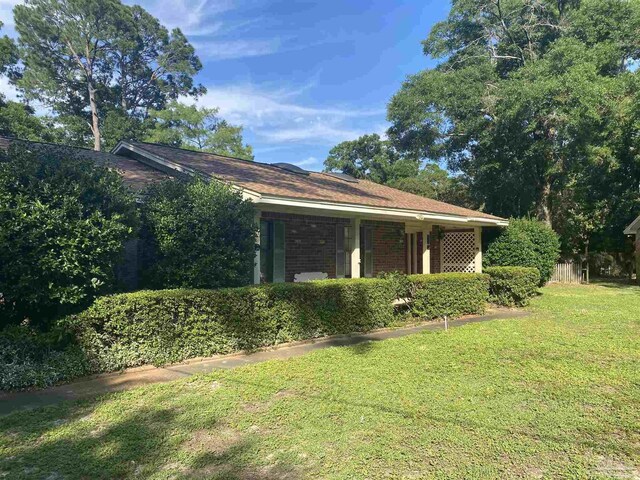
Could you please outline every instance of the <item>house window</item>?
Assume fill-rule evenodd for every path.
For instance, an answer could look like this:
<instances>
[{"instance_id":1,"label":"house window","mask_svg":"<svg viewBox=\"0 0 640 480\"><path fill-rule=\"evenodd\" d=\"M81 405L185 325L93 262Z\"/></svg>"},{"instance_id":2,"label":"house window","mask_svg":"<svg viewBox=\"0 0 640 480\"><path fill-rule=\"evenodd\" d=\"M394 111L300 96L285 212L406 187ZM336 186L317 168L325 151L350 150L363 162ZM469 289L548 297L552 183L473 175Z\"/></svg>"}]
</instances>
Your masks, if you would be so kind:
<instances>
[{"instance_id":1,"label":"house window","mask_svg":"<svg viewBox=\"0 0 640 480\"><path fill-rule=\"evenodd\" d=\"M353 236L353 227L349 226L339 225L336 228L336 278L349 278L352 276L351 269L351 257L354 243Z\"/></svg>"},{"instance_id":2,"label":"house window","mask_svg":"<svg viewBox=\"0 0 640 480\"><path fill-rule=\"evenodd\" d=\"M361 276L368 278L373 277L373 228L366 226L361 228Z\"/></svg>"},{"instance_id":3,"label":"house window","mask_svg":"<svg viewBox=\"0 0 640 480\"><path fill-rule=\"evenodd\" d=\"M285 281L285 227L284 222L280 221L266 220L261 220L260 225L260 263L261 281L269 283L281 283Z\"/></svg>"}]
</instances>

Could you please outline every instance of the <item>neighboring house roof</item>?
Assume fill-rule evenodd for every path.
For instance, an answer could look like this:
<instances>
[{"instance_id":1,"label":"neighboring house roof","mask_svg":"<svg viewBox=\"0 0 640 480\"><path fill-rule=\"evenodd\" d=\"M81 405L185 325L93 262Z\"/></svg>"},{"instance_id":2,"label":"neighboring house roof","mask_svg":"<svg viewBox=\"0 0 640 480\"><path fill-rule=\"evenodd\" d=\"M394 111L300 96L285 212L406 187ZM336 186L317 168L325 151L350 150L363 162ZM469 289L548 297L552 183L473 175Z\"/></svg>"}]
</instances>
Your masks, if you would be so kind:
<instances>
[{"instance_id":1,"label":"neighboring house roof","mask_svg":"<svg viewBox=\"0 0 640 480\"><path fill-rule=\"evenodd\" d=\"M406 192L365 180L355 182L343 180L326 173L309 172L305 175L291 172L278 166L202 152L186 150L162 145L132 141L121 143L114 149L114 153L136 155L143 161L164 162L164 168L182 167L185 173L200 173L221 180L263 196L270 196L282 198L386 208L391 209L418 211L469 218L504 222L500 217L452 205Z\"/></svg>"},{"instance_id":2,"label":"neighboring house roof","mask_svg":"<svg viewBox=\"0 0 640 480\"><path fill-rule=\"evenodd\" d=\"M629 235L640 235L640 215L624 230L624 234Z\"/></svg>"},{"instance_id":3,"label":"neighboring house roof","mask_svg":"<svg viewBox=\"0 0 640 480\"><path fill-rule=\"evenodd\" d=\"M50 151L55 150L63 153L73 151L73 154L81 158L85 158L112 168L121 175L125 184L134 191L140 191L150 184L158 182L171 176L136 160L120 156L105 152L98 152L93 150L77 147L73 147L57 144L30 141L3 136L0 136L0 149L6 151L12 143L20 142L32 148L45 148Z\"/></svg>"}]
</instances>

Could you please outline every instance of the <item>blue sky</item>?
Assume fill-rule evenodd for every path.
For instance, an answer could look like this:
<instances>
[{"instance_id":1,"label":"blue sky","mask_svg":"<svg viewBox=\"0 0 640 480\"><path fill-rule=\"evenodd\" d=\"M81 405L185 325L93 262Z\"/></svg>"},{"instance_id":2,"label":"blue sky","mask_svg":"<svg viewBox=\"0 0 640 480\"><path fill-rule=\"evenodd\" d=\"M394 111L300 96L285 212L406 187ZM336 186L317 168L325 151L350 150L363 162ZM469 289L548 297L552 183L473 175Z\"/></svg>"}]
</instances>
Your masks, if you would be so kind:
<instances>
[{"instance_id":1,"label":"blue sky","mask_svg":"<svg viewBox=\"0 0 640 480\"><path fill-rule=\"evenodd\" d=\"M168 27L180 27L194 45L204 66L197 78L209 91L198 103L211 107L219 107L221 116L245 127L245 140L254 147L256 160L264 162L290 162L311 170L320 170L330 148L341 141L354 139L365 133L382 133L387 129L386 104L407 76L434 64L422 54L421 43L434 23L444 18L449 10L448 2L433 0L342 0L309 1L247 0L144 0L124 2L140 4L157 17ZM4 32L13 36L11 9L18 0L0 0L0 18L5 24ZM9 97L14 97L5 81L0 87Z\"/></svg>"}]
</instances>

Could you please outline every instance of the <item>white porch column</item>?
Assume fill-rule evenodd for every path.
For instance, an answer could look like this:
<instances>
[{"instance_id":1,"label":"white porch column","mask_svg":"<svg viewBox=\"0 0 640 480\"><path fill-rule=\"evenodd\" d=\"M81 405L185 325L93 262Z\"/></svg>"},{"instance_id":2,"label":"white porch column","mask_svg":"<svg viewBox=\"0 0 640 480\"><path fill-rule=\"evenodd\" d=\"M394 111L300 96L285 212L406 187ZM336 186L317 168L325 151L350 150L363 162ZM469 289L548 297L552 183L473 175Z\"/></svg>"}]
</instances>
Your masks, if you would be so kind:
<instances>
[{"instance_id":1,"label":"white porch column","mask_svg":"<svg viewBox=\"0 0 640 480\"><path fill-rule=\"evenodd\" d=\"M423 244L422 259L422 274L431 274L430 259L430 246L428 240L430 237L431 225L427 224L422 231Z\"/></svg>"},{"instance_id":2,"label":"white porch column","mask_svg":"<svg viewBox=\"0 0 640 480\"><path fill-rule=\"evenodd\" d=\"M260 239L261 235L260 230L260 223L261 213L258 211L255 216L255 222L257 229L256 239L255 242L258 247L255 253L254 262L254 271L253 284L261 284L261 275L260 268L261 264L260 251L260 245L261 241Z\"/></svg>"},{"instance_id":3,"label":"white porch column","mask_svg":"<svg viewBox=\"0 0 640 480\"><path fill-rule=\"evenodd\" d=\"M475 227L474 229L475 251L476 251L475 258L475 273L482 273L482 242L481 238L482 232L482 227Z\"/></svg>"},{"instance_id":4,"label":"white porch column","mask_svg":"<svg viewBox=\"0 0 640 480\"><path fill-rule=\"evenodd\" d=\"M361 260L360 251L360 225L361 221L360 218L352 218L353 236L353 241L354 243L351 254L351 278L360 278L360 258Z\"/></svg>"}]
</instances>

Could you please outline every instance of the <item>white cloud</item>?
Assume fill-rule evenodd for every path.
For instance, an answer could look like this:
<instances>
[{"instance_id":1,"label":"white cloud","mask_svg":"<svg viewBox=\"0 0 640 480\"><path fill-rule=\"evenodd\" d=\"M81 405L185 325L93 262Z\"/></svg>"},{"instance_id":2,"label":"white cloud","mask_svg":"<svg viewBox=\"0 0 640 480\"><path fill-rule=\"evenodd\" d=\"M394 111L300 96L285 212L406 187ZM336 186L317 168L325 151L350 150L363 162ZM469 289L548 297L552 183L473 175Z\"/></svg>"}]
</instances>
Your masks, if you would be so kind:
<instances>
[{"instance_id":1,"label":"white cloud","mask_svg":"<svg viewBox=\"0 0 640 480\"><path fill-rule=\"evenodd\" d=\"M333 144L348 140L352 140L368 132L354 129L346 129L340 126L336 126L328 125L322 122L315 122L306 126L295 128L289 128L277 129L270 131L259 132L265 139L271 142L287 142L292 143L299 142L303 142L311 144Z\"/></svg>"},{"instance_id":2,"label":"white cloud","mask_svg":"<svg viewBox=\"0 0 640 480\"><path fill-rule=\"evenodd\" d=\"M0 93L4 96L6 100L17 101L19 100L18 92L14 85L10 84L7 78L1 75L0 80Z\"/></svg>"},{"instance_id":3,"label":"white cloud","mask_svg":"<svg viewBox=\"0 0 640 480\"><path fill-rule=\"evenodd\" d=\"M385 109L358 109L349 105L320 107L306 105L299 100L300 95L311 87L304 85L296 90L274 89L247 84L241 85L209 86L207 94L196 101L199 106L217 107L221 116L230 122L241 125L268 143L300 143L312 145L331 145L341 141L353 139L372 130L371 120L377 120L376 126L384 114ZM192 99L182 99L186 103L194 103ZM363 122L367 124L363 128L359 127Z\"/></svg>"},{"instance_id":4,"label":"white cloud","mask_svg":"<svg viewBox=\"0 0 640 480\"><path fill-rule=\"evenodd\" d=\"M161 23L169 28L180 28L186 35L206 35L214 33L221 27L220 21L213 21L213 17L220 15L235 8L235 2L231 0L150 0L143 1L126 0L125 3L132 4L138 3L144 8L161 21Z\"/></svg>"},{"instance_id":5,"label":"white cloud","mask_svg":"<svg viewBox=\"0 0 640 480\"><path fill-rule=\"evenodd\" d=\"M218 41L215 40L202 42L196 41L192 42L198 54L201 58L213 60L233 59L267 55L275 53L280 50L281 43L279 39L258 40L240 40Z\"/></svg>"},{"instance_id":6,"label":"white cloud","mask_svg":"<svg viewBox=\"0 0 640 480\"><path fill-rule=\"evenodd\" d=\"M301 168L311 167L317 165L319 161L316 157L311 156L307 158L299 161L290 162L297 166Z\"/></svg>"}]
</instances>

